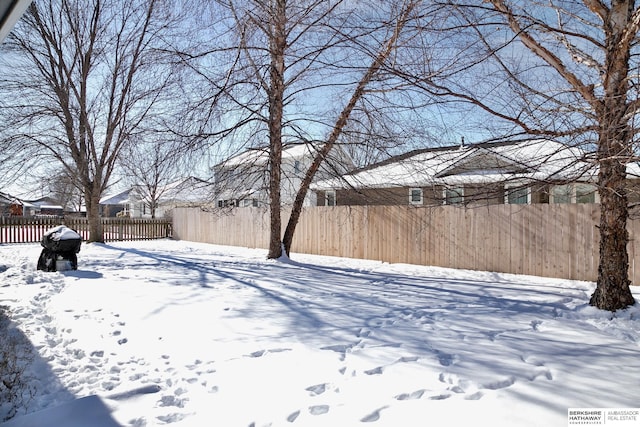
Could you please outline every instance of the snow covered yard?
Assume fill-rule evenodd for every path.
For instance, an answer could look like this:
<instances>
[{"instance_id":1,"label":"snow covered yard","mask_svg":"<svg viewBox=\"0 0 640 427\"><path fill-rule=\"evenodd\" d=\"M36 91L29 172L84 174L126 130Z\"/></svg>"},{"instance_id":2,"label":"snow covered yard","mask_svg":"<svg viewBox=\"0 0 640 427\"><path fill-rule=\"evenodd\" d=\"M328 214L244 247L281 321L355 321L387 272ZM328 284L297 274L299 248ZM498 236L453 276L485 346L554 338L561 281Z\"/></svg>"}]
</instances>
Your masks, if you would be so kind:
<instances>
[{"instance_id":1,"label":"snow covered yard","mask_svg":"<svg viewBox=\"0 0 640 427\"><path fill-rule=\"evenodd\" d=\"M81 397L98 395L117 424L136 427L170 424L177 426L423 426L432 425L567 426L567 408L636 408L640 406L640 309L636 307L611 315L587 306L593 283L312 256L295 254L292 260L266 261L264 251L167 240L84 245L78 257L79 270L53 274L35 270L40 245L0 245L0 305L9 305L14 322L31 341L38 355L30 372L36 392L27 412L49 409ZM19 416L7 425L21 426Z\"/></svg>"}]
</instances>

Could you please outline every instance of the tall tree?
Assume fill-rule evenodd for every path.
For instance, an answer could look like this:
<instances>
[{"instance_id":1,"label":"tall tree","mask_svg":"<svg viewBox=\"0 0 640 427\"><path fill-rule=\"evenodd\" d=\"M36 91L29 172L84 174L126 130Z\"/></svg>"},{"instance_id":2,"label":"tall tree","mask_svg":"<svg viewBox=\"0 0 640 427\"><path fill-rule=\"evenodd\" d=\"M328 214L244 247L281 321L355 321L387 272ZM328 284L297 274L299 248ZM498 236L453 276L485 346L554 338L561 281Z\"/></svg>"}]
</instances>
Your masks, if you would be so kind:
<instances>
[{"instance_id":1,"label":"tall tree","mask_svg":"<svg viewBox=\"0 0 640 427\"><path fill-rule=\"evenodd\" d=\"M441 49L449 54L446 58L462 58L452 53L458 48L468 53L456 64L450 61L450 80L437 80L423 71L403 69L404 77L429 93L471 104L528 134L546 135L595 146L593 160L598 169L598 188L601 203L599 263L597 285L590 302L593 306L612 311L624 308L635 303L629 288L627 242L628 203L626 183L626 164L633 160L634 129L631 122L637 114L640 99L632 88L638 84L637 68L637 39L640 22L640 9L630 0L565 2L553 0L545 3L502 0L491 0L487 2L449 2L457 17L442 22L441 34L456 32Z\"/></svg>"},{"instance_id":2,"label":"tall tree","mask_svg":"<svg viewBox=\"0 0 640 427\"><path fill-rule=\"evenodd\" d=\"M114 172L120 152L128 144L135 142L136 135L154 115L160 115L171 103L170 89L177 74L163 53L169 51L167 45L177 9L173 2L162 0L42 0L32 4L6 44L7 51L2 56L2 87L5 104L3 111L3 134L11 143L10 147L24 147L22 151L15 153L14 160L24 162L47 160L60 163L83 191L89 222L90 241L104 241L99 212L99 201Z\"/></svg>"},{"instance_id":3,"label":"tall tree","mask_svg":"<svg viewBox=\"0 0 640 427\"><path fill-rule=\"evenodd\" d=\"M280 257L283 249L288 252L309 184L344 131L351 114L366 93L365 89L377 75L381 65L395 48L392 34L404 26L395 20L408 9L413 9L420 1L404 1L399 4L381 4L377 2L361 2L309 0L218 0L229 19L217 28L228 38L233 35L228 49L209 50L206 55L215 53L228 63L228 71L223 78L207 79L215 95L223 94L229 112L221 121L247 144L238 144L243 148L264 148L267 140L270 221L269 259ZM317 154L297 199L284 239L282 233L282 148L288 143L308 143L311 151ZM191 54L190 59L201 60L202 56Z\"/></svg>"},{"instance_id":4,"label":"tall tree","mask_svg":"<svg viewBox=\"0 0 640 427\"><path fill-rule=\"evenodd\" d=\"M335 70L328 58L330 53L343 40L343 36L329 26L329 20L340 26L340 15L348 12L340 10L345 0L324 1L320 0L218 0L223 15L229 17L217 29L225 28L223 36L227 39L228 49L217 49L188 56L191 64L205 55L227 62L228 70L225 78L212 79L208 73L205 79L216 95L226 98L227 117L219 120L226 128L216 133L226 135L234 133L240 137L239 149L263 148L266 142L269 161L267 167L271 234L268 258L278 258L282 251L281 187L282 183L282 150L285 143L315 141L314 128L321 127L326 105L314 110L319 105L313 100L328 83L322 79ZM199 69L205 69L201 62Z\"/></svg>"}]
</instances>

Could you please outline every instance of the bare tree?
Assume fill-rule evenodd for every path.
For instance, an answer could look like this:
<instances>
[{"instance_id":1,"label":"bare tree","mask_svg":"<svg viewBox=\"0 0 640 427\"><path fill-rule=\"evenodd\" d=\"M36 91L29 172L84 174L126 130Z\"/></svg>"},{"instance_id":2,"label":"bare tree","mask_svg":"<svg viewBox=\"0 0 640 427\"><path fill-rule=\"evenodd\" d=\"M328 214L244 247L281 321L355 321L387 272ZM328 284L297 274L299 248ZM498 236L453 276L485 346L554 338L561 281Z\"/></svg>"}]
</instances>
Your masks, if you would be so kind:
<instances>
[{"instance_id":1,"label":"bare tree","mask_svg":"<svg viewBox=\"0 0 640 427\"><path fill-rule=\"evenodd\" d=\"M418 0L410 0L402 3L397 18L393 21L394 25L389 28L389 35L380 46L379 50L357 84L347 103L338 118L331 132L323 146L317 153L313 162L307 171L298 192L282 241L284 250L289 254L295 232L302 210L304 200L315 175L321 165L337 142L358 102L364 97L368 86L394 51L404 28L410 20L413 11L422 2Z\"/></svg>"},{"instance_id":2,"label":"bare tree","mask_svg":"<svg viewBox=\"0 0 640 427\"><path fill-rule=\"evenodd\" d=\"M17 148L13 161L30 163L46 161L58 162L76 181L76 185L83 190L89 222L90 241L104 241L99 212L99 201L113 174L120 151L134 140L136 135L154 115L160 115L169 108L173 98L169 91L178 74L165 55L170 34L178 8L173 2L161 0L45 0L33 3L6 44L6 51L2 56L3 67L2 88L6 107L2 109L4 133L12 148Z\"/></svg>"},{"instance_id":3,"label":"bare tree","mask_svg":"<svg viewBox=\"0 0 640 427\"><path fill-rule=\"evenodd\" d=\"M398 73L426 93L473 105L480 111L498 118L514 131L563 139L569 143L596 147L591 158L598 170L598 189L601 201L600 236L600 254L597 287L589 303L599 308L612 311L624 308L635 303L629 288L627 243L628 235L626 228L628 215L626 165L635 159L633 150L634 132L632 122L637 113L638 104L637 91L638 77L632 70L637 69L637 37L640 24L640 10L633 1L617 0L606 2L586 0L579 2L550 1L546 3L493 0L487 2L448 2L455 15L440 23L441 49L447 53L449 76L435 76L416 63Z\"/></svg>"},{"instance_id":4,"label":"bare tree","mask_svg":"<svg viewBox=\"0 0 640 427\"><path fill-rule=\"evenodd\" d=\"M283 246L281 213L282 205L282 147L291 143L306 143L317 157L307 174L297 201L284 245L287 253L310 181L344 131L351 113L356 109L367 87L377 74L380 65L395 47L391 35L402 26L395 19L420 1L405 2L380 8L380 3L308 0L285 1L222 0L217 3L234 24L223 28L225 36L234 35L228 49L219 48L214 52L228 64L226 78L210 79L213 93L225 98L229 120L218 120L232 125L211 134L221 135L233 127L234 136L242 138L241 148L264 148L269 157L267 165L271 230L268 257L277 258L282 254ZM202 55L192 54L188 57L200 59Z\"/></svg>"},{"instance_id":5,"label":"bare tree","mask_svg":"<svg viewBox=\"0 0 640 427\"><path fill-rule=\"evenodd\" d=\"M237 136L241 141L235 144L239 149L267 147L268 160L267 166L271 230L268 258L278 258L281 253L281 221L282 152L284 143L315 141L312 128L322 126L322 112L315 110L316 116L312 121L300 100L327 86L317 73L328 68L327 53L342 40L327 24L345 1L297 0L293 1L281 0L264 1L250 0L219 0L217 12L229 17L230 26L221 26L228 48L217 47L202 53L188 55L190 63L200 62L197 69L204 70L203 56L219 58L210 62L227 63L226 77L213 79L209 70L201 73L214 94L207 105L224 96L226 102L227 120L223 119L217 121L226 124L210 135Z\"/></svg>"},{"instance_id":6,"label":"bare tree","mask_svg":"<svg viewBox=\"0 0 640 427\"><path fill-rule=\"evenodd\" d=\"M144 204L148 207L152 218L156 218L156 211L161 198L165 195L168 189L168 185L183 177L185 172L183 160L184 155L177 144L166 140L155 141L149 142L139 141L134 145L127 146L120 155L120 163L124 172L126 179L139 194Z\"/></svg>"},{"instance_id":7,"label":"bare tree","mask_svg":"<svg viewBox=\"0 0 640 427\"><path fill-rule=\"evenodd\" d=\"M82 188L78 188L77 183L77 179L65 169L62 168L42 178L42 185L52 197L58 203L66 210L72 210L79 213L84 206L84 195Z\"/></svg>"}]
</instances>

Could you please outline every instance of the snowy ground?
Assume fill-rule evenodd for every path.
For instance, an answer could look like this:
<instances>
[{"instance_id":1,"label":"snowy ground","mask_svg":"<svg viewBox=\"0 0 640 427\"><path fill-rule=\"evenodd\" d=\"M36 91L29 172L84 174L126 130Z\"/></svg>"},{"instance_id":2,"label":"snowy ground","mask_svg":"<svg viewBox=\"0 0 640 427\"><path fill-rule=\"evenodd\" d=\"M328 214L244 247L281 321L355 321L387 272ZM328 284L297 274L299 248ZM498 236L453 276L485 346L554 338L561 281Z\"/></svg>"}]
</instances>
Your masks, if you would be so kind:
<instances>
[{"instance_id":1,"label":"snowy ground","mask_svg":"<svg viewBox=\"0 0 640 427\"><path fill-rule=\"evenodd\" d=\"M37 392L27 412L56 407L77 398L98 395L80 402L103 405L119 425L136 427L170 424L177 426L424 426L428 425L567 426L567 408L636 408L640 406L640 309L635 307L612 315L587 306L593 283L299 255L291 261L267 261L263 251L170 241L82 245L78 272L48 273L36 271L35 264L41 248L37 245L0 245L0 305L9 305L16 325L31 341L39 355L30 372ZM6 425L21 425L18 417ZM640 301L640 290L633 291Z\"/></svg>"}]
</instances>

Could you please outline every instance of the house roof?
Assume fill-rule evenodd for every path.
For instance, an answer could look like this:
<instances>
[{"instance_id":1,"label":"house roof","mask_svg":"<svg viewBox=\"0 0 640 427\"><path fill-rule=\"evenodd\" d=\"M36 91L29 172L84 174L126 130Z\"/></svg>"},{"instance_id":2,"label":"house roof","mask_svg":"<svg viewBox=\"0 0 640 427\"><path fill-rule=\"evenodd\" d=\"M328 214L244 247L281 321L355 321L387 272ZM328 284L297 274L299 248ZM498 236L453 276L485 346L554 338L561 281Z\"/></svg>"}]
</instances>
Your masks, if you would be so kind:
<instances>
[{"instance_id":1,"label":"house roof","mask_svg":"<svg viewBox=\"0 0 640 427\"><path fill-rule=\"evenodd\" d=\"M16 23L22 16L33 0L0 0L0 42L4 41L4 40L10 32Z\"/></svg>"},{"instance_id":2,"label":"house roof","mask_svg":"<svg viewBox=\"0 0 640 427\"><path fill-rule=\"evenodd\" d=\"M221 163L225 167L238 165L251 164L258 164L256 165L266 164L268 161L269 152L268 147L259 147L257 148L250 148L232 157ZM301 144L290 144L283 146L282 153L283 160L289 158L300 158L308 154L315 153L313 146L305 144Z\"/></svg>"},{"instance_id":3,"label":"house roof","mask_svg":"<svg viewBox=\"0 0 640 427\"><path fill-rule=\"evenodd\" d=\"M7 205L13 204L20 205L27 208L32 208L37 206L32 203L18 198L7 193L0 192L0 203Z\"/></svg>"},{"instance_id":4,"label":"house roof","mask_svg":"<svg viewBox=\"0 0 640 427\"><path fill-rule=\"evenodd\" d=\"M219 167L226 167L242 165L264 165L268 163L269 157L269 147L250 148L224 161L217 165ZM282 157L283 161L290 159L300 159L306 156L314 157L323 144L321 143L298 143L284 144L282 151ZM332 158L340 158L347 157L340 144L335 144L332 151L328 156ZM339 149L340 153L336 153Z\"/></svg>"},{"instance_id":5,"label":"house roof","mask_svg":"<svg viewBox=\"0 0 640 427\"><path fill-rule=\"evenodd\" d=\"M17 199L16 198L5 193L0 193L0 203L7 205L15 203Z\"/></svg>"},{"instance_id":6,"label":"house roof","mask_svg":"<svg viewBox=\"0 0 640 427\"><path fill-rule=\"evenodd\" d=\"M587 159L587 153L580 149L549 140L531 140L484 143L461 146L438 147L412 151L350 173L342 177L322 181L313 185L313 189L352 188L425 187L435 185L460 185L472 183L486 183L512 181L532 181L592 180L594 171Z\"/></svg>"},{"instance_id":7,"label":"house roof","mask_svg":"<svg viewBox=\"0 0 640 427\"><path fill-rule=\"evenodd\" d=\"M172 182L160 190L160 202L176 202L187 203L207 201L207 200L212 198L213 188L212 184L210 182L194 177L189 177Z\"/></svg>"},{"instance_id":8,"label":"house roof","mask_svg":"<svg viewBox=\"0 0 640 427\"><path fill-rule=\"evenodd\" d=\"M106 196L102 198L99 202L99 204L104 205L120 205L125 204L129 202L129 194L131 190L127 189L117 194Z\"/></svg>"},{"instance_id":9,"label":"house roof","mask_svg":"<svg viewBox=\"0 0 640 427\"><path fill-rule=\"evenodd\" d=\"M186 203L206 201L211 198L212 191L212 184L208 182L195 177L189 177L178 180L158 189L159 201L161 203L171 202L176 203ZM100 200L100 205L122 205L142 201L149 202L149 197L142 186L135 186L119 193L106 196Z\"/></svg>"}]
</instances>

